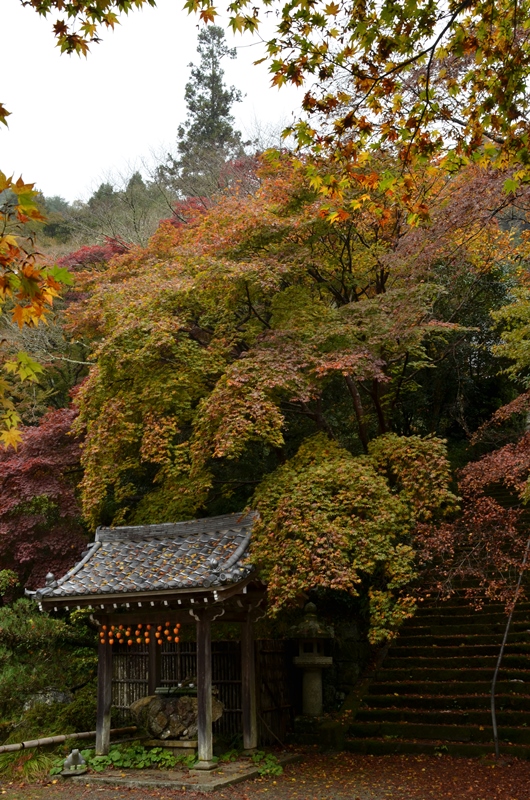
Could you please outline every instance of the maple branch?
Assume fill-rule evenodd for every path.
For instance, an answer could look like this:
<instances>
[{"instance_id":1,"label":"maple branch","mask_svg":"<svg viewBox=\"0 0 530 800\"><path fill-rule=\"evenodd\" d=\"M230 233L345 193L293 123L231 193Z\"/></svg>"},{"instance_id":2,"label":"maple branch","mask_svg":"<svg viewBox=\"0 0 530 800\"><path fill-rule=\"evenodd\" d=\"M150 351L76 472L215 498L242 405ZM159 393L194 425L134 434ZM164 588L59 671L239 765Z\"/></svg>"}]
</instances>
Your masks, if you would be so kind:
<instances>
[{"instance_id":1,"label":"maple branch","mask_svg":"<svg viewBox=\"0 0 530 800\"><path fill-rule=\"evenodd\" d=\"M245 284L245 288L249 309L256 317L266 328L270 330L271 328L270 324L265 320L261 316L257 311L253 305L251 299L248 284Z\"/></svg>"},{"instance_id":2,"label":"maple branch","mask_svg":"<svg viewBox=\"0 0 530 800\"><path fill-rule=\"evenodd\" d=\"M450 16L449 20L437 36L433 43L419 52L395 65L381 74L376 78L371 78L372 82L370 87L354 106L356 112L373 92L376 86L384 80L396 73L400 72L409 66L417 62L430 53L434 53L438 45L457 18L466 8L472 5L472 0L463 0ZM358 70L351 69L345 69L354 77L360 77L371 79L368 75L360 75Z\"/></svg>"},{"instance_id":3,"label":"maple branch","mask_svg":"<svg viewBox=\"0 0 530 800\"><path fill-rule=\"evenodd\" d=\"M182 330L193 340L203 346L208 346L214 334L213 330L200 325L197 321L193 321L190 328L183 327Z\"/></svg>"},{"instance_id":4,"label":"maple branch","mask_svg":"<svg viewBox=\"0 0 530 800\"><path fill-rule=\"evenodd\" d=\"M316 408L315 418L319 427L324 430L328 434L331 439L335 439L333 432L322 411L322 399L321 395L317 398L316 402L317 410Z\"/></svg>"},{"instance_id":5,"label":"maple branch","mask_svg":"<svg viewBox=\"0 0 530 800\"><path fill-rule=\"evenodd\" d=\"M307 403L300 401L299 404L287 401L282 402L282 408L285 408L287 412L293 412L307 417L313 420L321 430L328 434L328 435L332 440L336 438L331 427L325 418L321 410L321 399L320 396L317 400L317 410L315 411L311 410Z\"/></svg>"},{"instance_id":6,"label":"maple branch","mask_svg":"<svg viewBox=\"0 0 530 800\"><path fill-rule=\"evenodd\" d=\"M380 384L376 377L372 382L372 390L370 393L376 412L378 420L379 433L382 434L386 433L388 429L380 401L379 394Z\"/></svg>"},{"instance_id":7,"label":"maple branch","mask_svg":"<svg viewBox=\"0 0 530 800\"><path fill-rule=\"evenodd\" d=\"M495 755L498 760L500 756L495 702L496 685L499 672L511 624L514 611L519 595L522 581L530 551L530 537L527 542L522 564L517 583L506 626L493 677L491 687L491 707L492 725L495 748Z\"/></svg>"},{"instance_id":8,"label":"maple branch","mask_svg":"<svg viewBox=\"0 0 530 800\"><path fill-rule=\"evenodd\" d=\"M57 360L64 361L70 363L79 365L94 366L98 363L94 362L83 361L72 359L62 356L53 355L53 354L46 353L46 358L53 360Z\"/></svg>"},{"instance_id":9,"label":"maple branch","mask_svg":"<svg viewBox=\"0 0 530 800\"><path fill-rule=\"evenodd\" d=\"M486 138L500 145L505 144L506 139L494 135L483 129L482 135ZM465 121L458 118L453 115L449 116L442 113L443 118L450 122L452 122L462 127L467 127L467 123Z\"/></svg>"},{"instance_id":10,"label":"maple branch","mask_svg":"<svg viewBox=\"0 0 530 800\"><path fill-rule=\"evenodd\" d=\"M343 296L333 285L330 281L322 276L316 267L308 267L307 272L316 282L320 284L324 284L335 298L341 305L345 305L347 301Z\"/></svg>"},{"instance_id":11,"label":"maple branch","mask_svg":"<svg viewBox=\"0 0 530 800\"><path fill-rule=\"evenodd\" d=\"M356 384L350 375L345 375L344 377L349 391L352 398L354 408L357 420L359 432L359 438L366 454L368 451L368 444L369 440L364 418L364 412L360 395Z\"/></svg>"},{"instance_id":12,"label":"maple branch","mask_svg":"<svg viewBox=\"0 0 530 800\"><path fill-rule=\"evenodd\" d=\"M465 336L463 336L445 349L438 358L430 360L429 364L431 367L439 364L446 359L451 352L454 352L455 347L465 341ZM403 382L408 383L412 380L427 367L423 364L422 364L405 378L403 375Z\"/></svg>"},{"instance_id":13,"label":"maple branch","mask_svg":"<svg viewBox=\"0 0 530 800\"><path fill-rule=\"evenodd\" d=\"M409 359L409 355L408 350L405 354L405 356L402 368L401 374L399 378L398 383L393 401L391 406L393 410L394 410L398 400L404 380L405 375L408 364Z\"/></svg>"}]
</instances>

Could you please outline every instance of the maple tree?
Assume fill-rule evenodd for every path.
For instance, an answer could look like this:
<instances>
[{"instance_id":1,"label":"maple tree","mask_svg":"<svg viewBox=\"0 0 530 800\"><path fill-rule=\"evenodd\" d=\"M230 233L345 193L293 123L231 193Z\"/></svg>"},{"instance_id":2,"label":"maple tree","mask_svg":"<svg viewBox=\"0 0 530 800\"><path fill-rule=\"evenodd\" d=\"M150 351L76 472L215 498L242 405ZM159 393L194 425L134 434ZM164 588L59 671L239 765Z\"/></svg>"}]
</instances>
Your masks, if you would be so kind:
<instances>
[{"instance_id":1,"label":"maple tree","mask_svg":"<svg viewBox=\"0 0 530 800\"><path fill-rule=\"evenodd\" d=\"M526 4L508 0L491 4L478 0L444 3L427 0L420 2L320 2L308 4L299 0L279 3L264 0L262 10L276 9L278 16L276 29L266 46L274 83L310 84L302 105L310 118L297 124L300 144L317 141L318 146L340 147L351 162L375 144L394 151L402 161L449 151L458 156L476 155L503 167L508 160L522 167L522 178L528 159L528 103L527 84L530 71L530 45L527 22L530 10ZM229 5L230 24L235 31L259 31L261 9L245 0L237 0ZM212 20L218 14L213 0L187 0L186 8Z\"/></svg>"},{"instance_id":2,"label":"maple tree","mask_svg":"<svg viewBox=\"0 0 530 800\"><path fill-rule=\"evenodd\" d=\"M514 239L490 211L502 195L502 178L473 167L451 179L430 169L416 174L416 191L430 192L435 201L429 226L410 227L400 196L383 194L386 213L380 214L360 197L355 216L330 221L322 214L320 198L307 177L307 164L287 157L263 162L258 191L221 197L213 208L189 207L181 225L163 224L146 248L134 248L111 262L107 269L82 276L83 299L70 323L75 333L93 339L95 364L77 399L81 413L75 428L84 433L82 501L89 524L136 524L217 513L257 503L263 518L254 556L268 578L274 608L287 606L299 592L318 586L354 591L372 592L372 637L388 635L411 606L406 587L417 571L413 550L418 525L436 523L455 511L445 447L436 435L459 426L461 440L468 438L457 402L460 385L444 377L443 411L434 421L429 396L433 372L473 363L472 386L486 386L498 370L483 356L485 375L481 377L475 347L490 350L494 335L488 308L518 271ZM311 546L319 537L311 515L329 531L333 546L323 547L321 562ZM354 543L365 526L373 549L363 568ZM374 516L363 516L359 505L364 483L373 485ZM344 493L344 509L336 506L337 493ZM284 547L281 567L272 562ZM293 540L281 540L287 524Z\"/></svg>"},{"instance_id":3,"label":"maple tree","mask_svg":"<svg viewBox=\"0 0 530 800\"><path fill-rule=\"evenodd\" d=\"M69 432L76 413L72 408L47 412L38 425L21 429L22 441L17 450L0 451L0 564L16 573L22 586L38 587L44 585L46 574L51 571L58 575L64 574L76 560L86 544L86 533L76 495L76 488L80 475L80 442Z\"/></svg>"},{"instance_id":4,"label":"maple tree","mask_svg":"<svg viewBox=\"0 0 530 800\"><path fill-rule=\"evenodd\" d=\"M86 245L58 259L58 264L72 270L77 270L97 267L98 266L106 266L114 256L123 254L127 251L128 247L123 241L114 239L107 237L103 244Z\"/></svg>"},{"instance_id":5,"label":"maple tree","mask_svg":"<svg viewBox=\"0 0 530 800\"><path fill-rule=\"evenodd\" d=\"M416 545L423 565L423 585L426 592L438 591L444 596L463 588L466 594L480 604L487 598L504 602L508 608L513 601L514 588L522 568L528 537L528 513L526 506L530 473L530 436L526 434L517 442L504 445L463 468L459 475L458 492L461 498L461 513L454 521L439 525L420 525L416 532Z\"/></svg>"},{"instance_id":6,"label":"maple tree","mask_svg":"<svg viewBox=\"0 0 530 800\"><path fill-rule=\"evenodd\" d=\"M525 569L525 555L528 539L528 501L530 497L530 434L528 430L528 414L530 410L528 340L530 313L530 297L528 293L526 271L521 271L519 284L511 292L511 301L491 313L501 330L500 341L493 348L496 355L504 359L504 369L523 390L512 402L503 405L474 432L471 442L474 446L487 447L490 451L465 466L459 473L458 491L462 499L462 512L454 521L437 526L427 524L418 526L418 545L426 568L424 576L428 589L434 588L443 593L450 593L458 586L465 585L467 594L482 602L485 597L502 600L509 607L514 600L514 587L521 571ZM521 231L521 258L526 258L528 242L527 232Z\"/></svg>"},{"instance_id":7,"label":"maple tree","mask_svg":"<svg viewBox=\"0 0 530 800\"><path fill-rule=\"evenodd\" d=\"M62 285L72 282L65 268L47 266L39 263L33 251L33 244L24 229L26 222L43 220L36 202L36 194L32 184L26 184L20 179L16 181L0 172L0 313L9 313L14 322L21 328L25 326L35 326L44 321ZM3 376L0 376L0 441L4 446L17 445L21 439L18 429L20 417L11 398L11 385L13 380L35 381L43 368L21 349L14 357L9 359L3 351L0 360Z\"/></svg>"},{"instance_id":8,"label":"maple tree","mask_svg":"<svg viewBox=\"0 0 530 800\"><path fill-rule=\"evenodd\" d=\"M298 596L317 587L344 591L354 596L367 591L369 599L371 641L379 641L389 637L414 610L415 599L408 589L417 572L416 555L410 539L418 520L439 518L454 509L456 499L448 489L449 468L442 440L387 434L374 439L368 456L355 457L322 434L306 440L292 459L264 478L254 496L254 504L260 515L253 532L253 557L260 565L267 584L269 601L273 612L297 603Z\"/></svg>"},{"instance_id":9,"label":"maple tree","mask_svg":"<svg viewBox=\"0 0 530 800\"><path fill-rule=\"evenodd\" d=\"M528 345L530 313L530 297L527 287L528 279L526 270L520 270L518 283L512 287L508 301L491 313L499 329L500 339L492 348L496 356L503 359L505 373L513 379L513 386L523 389L510 403L504 404L474 432L470 443L476 447L486 447L489 451L478 459L470 462L459 473L458 491L462 499L462 513L453 521L439 526L421 525L418 539L422 559L427 566L425 578L431 570L431 584L443 593L450 593L458 584L467 586L467 593L481 602L486 597L502 600L509 607L514 601L514 587L521 572L525 570L525 553L528 541L528 502L530 498L530 434L528 430L528 414L530 410ZM526 261L528 250L528 234L524 229L518 233L521 261ZM522 593L527 588L523 580Z\"/></svg>"}]
</instances>

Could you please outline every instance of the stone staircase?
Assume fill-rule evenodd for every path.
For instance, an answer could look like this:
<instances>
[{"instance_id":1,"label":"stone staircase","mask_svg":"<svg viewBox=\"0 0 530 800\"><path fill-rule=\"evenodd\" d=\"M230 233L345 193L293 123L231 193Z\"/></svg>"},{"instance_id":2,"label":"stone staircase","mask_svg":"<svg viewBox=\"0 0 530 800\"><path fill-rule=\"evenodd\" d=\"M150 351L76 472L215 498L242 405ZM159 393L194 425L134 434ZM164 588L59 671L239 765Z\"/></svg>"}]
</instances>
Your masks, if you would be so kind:
<instances>
[{"instance_id":1,"label":"stone staircase","mask_svg":"<svg viewBox=\"0 0 530 800\"><path fill-rule=\"evenodd\" d=\"M421 607L413 619L406 623L371 682L349 729L345 746L350 751L373 754L406 753L443 753L468 756L490 755L494 752L490 707L491 683L507 619L502 606L491 604L477 612L463 601L454 600L443 604ZM525 603L516 608L497 684L496 705L501 753L530 759L530 604Z\"/></svg>"}]
</instances>

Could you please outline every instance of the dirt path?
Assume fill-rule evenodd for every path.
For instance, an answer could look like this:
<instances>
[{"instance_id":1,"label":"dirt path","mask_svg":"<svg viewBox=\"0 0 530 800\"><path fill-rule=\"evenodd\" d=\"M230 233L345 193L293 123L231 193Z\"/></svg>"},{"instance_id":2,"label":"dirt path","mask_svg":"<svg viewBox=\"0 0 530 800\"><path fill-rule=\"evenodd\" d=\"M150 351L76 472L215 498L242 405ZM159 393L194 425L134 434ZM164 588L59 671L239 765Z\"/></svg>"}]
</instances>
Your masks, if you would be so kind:
<instances>
[{"instance_id":1,"label":"dirt path","mask_svg":"<svg viewBox=\"0 0 530 800\"><path fill-rule=\"evenodd\" d=\"M375 757L345 754L335 755L322 755L306 751L305 761L287 766L282 776L262 778L208 795L170 790L105 788L68 783L68 781L36 785L5 784L0 787L0 796L10 800L123 800L193 800L210 796L214 800L319 800L530 800L530 762L511 759L494 765L489 762L448 757L397 756Z\"/></svg>"}]
</instances>

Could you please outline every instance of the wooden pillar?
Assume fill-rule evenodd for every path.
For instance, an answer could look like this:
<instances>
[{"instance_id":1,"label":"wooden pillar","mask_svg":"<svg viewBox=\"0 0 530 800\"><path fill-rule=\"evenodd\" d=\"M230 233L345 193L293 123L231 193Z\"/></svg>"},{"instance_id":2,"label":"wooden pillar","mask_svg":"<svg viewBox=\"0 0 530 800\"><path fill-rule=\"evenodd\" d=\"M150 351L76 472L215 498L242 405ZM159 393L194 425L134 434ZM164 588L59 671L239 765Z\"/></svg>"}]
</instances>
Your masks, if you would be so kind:
<instances>
[{"instance_id":1,"label":"wooden pillar","mask_svg":"<svg viewBox=\"0 0 530 800\"><path fill-rule=\"evenodd\" d=\"M104 755L108 754L110 745L110 730L112 695L112 645L99 642L98 648L98 673L97 708L96 735L96 755Z\"/></svg>"},{"instance_id":2,"label":"wooden pillar","mask_svg":"<svg viewBox=\"0 0 530 800\"><path fill-rule=\"evenodd\" d=\"M160 686L161 676L161 646L158 645L155 637L151 636L150 638L148 654L148 695L154 695L157 687Z\"/></svg>"},{"instance_id":3,"label":"wooden pillar","mask_svg":"<svg viewBox=\"0 0 530 800\"><path fill-rule=\"evenodd\" d=\"M248 614L245 620L241 625L241 658L242 680L242 712L243 734L243 749L255 749L258 745L257 703L256 690L255 652L253 630L250 614Z\"/></svg>"},{"instance_id":4,"label":"wooden pillar","mask_svg":"<svg viewBox=\"0 0 530 800\"><path fill-rule=\"evenodd\" d=\"M197 626L197 685L198 707L198 762L195 766L196 769L213 769L216 765L213 760L212 709L212 669L211 646L211 621L209 612L205 609L196 612Z\"/></svg>"}]
</instances>

